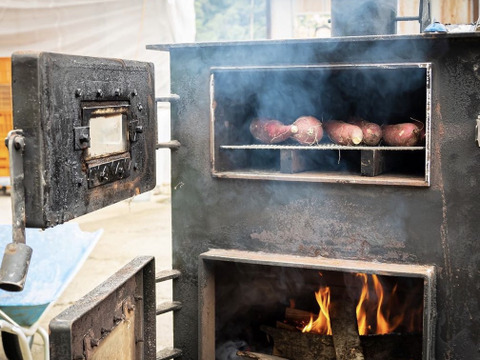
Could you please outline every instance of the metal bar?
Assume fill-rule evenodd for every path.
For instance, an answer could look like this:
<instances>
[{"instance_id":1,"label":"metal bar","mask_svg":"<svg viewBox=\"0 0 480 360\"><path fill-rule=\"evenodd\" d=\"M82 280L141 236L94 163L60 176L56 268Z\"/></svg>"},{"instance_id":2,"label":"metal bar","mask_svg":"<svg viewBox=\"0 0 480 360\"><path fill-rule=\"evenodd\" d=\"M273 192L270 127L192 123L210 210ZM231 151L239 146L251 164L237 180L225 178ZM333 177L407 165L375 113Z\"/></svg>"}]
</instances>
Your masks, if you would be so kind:
<instances>
[{"instance_id":1,"label":"metal bar","mask_svg":"<svg viewBox=\"0 0 480 360\"><path fill-rule=\"evenodd\" d=\"M418 16L406 16L402 17L396 17L395 20L396 22L403 21L419 21L422 19Z\"/></svg>"},{"instance_id":2,"label":"metal bar","mask_svg":"<svg viewBox=\"0 0 480 360\"><path fill-rule=\"evenodd\" d=\"M266 253L250 251L219 249L212 249L199 255L202 261L227 261L248 264L287 267L304 268L316 270L333 271L338 271L350 273L355 273L359 272L369 274L406 277L416 277L425 279L425 286L429 286L434 282L435 276L435 267L428 265L414 265L390 263L377 263L369 261L321 258L271 253ZM433 287L428 288L433 290Z\"/></svg>"},{"instance_id":3,"label":"metal bar","mask_svg":"<svg viewBox=\"0 0 480 360\"><path fill-rule=\"evenodd\" d=\"M169 94L171 95L160 97L156 97L155 100L157 102L174 102L179 100L180 98L180 96L176 94Z\"/></svg>"},{"instance_id":4,"label":"metal bar","mask_svg":"<svg viewBox=\"0 0 480 360\"><path fill-rule=\"evenodd\" d=\"M173 301L171 302L165 302L157 306L156 311L156 315L159 315L167 312L179 310L182 308L182 303L178 301Z\"/></svg>"},{"instance_id":5,"label":"metal bar","mask_svg":"<svg viewBox=\"0 0 480 360\"><path fill-rule=\"evenodd\" d=\"M7 145L9 151L10 171L10 175L12 190L11 194L12 216L12 234L13 242L26 244L25 235L25 198L24 179L23 156L25 145L25 139L24 139L22 130L11 130L6 139Z\"/></svg>"},{"instance_id":6,"label":"metal bar","mask_svg":"<svg viewBox=\"0 0 480 360\"><path fill-rule=\"evenodd\" d=\"M165 281L173 279L175 279L181 276L181 272L178 270L173 269L169 270L163 270L156 273L155 277L155 281L156 283Z\"/></svg>"},{"instance_id":7,"label":"metal bar","mask_svg":"<svg viewBox=\"0 0 480 360\"><path fill-rule=\"evenodd\" d=\"M157 143L156 145L156 149L158 149L167 148L172 150L176 150L180 148L181 144L178 140L172 140L170 141L161 143Z\"/></svg>"},{"instance_id":8,"label":"metal bar","mask_svg":"<svg viewBox=\"0 0 480 360\"><path fill-rule=\"evenodd\" d=\"M425 150L425 146L348 146L332 144L314 145L309 146L293 145L269 145L255 144L253 145L221 145L219 149L230 150L352 150L373 151L377 150L388 151L397 151L410 150L412 151Z\"/></svg>"},{"instance_id":9,"label":"metal bar","mask_svg":"<svg viewBox=\"0 0 480 360\"><path fill-rule=\"evenodd\" d=\"M363 69L390 69L395 70L401 68L405 68L409 69L416 68L428 68L432 64L425 62L416 62L412 63L398 62L393 63L366 63L364 64L360 63L338 64L333 65L329 64L303 65L291 65L287 66L283 65L250 66L213 66L210 68L210 72L232 71L243 71L247 70L254 71L289 71L320 70L325 70L329 71L333 70L356 69L360 68Z\"/></svg>"},{"instance_id":10,"label":"metal bar","mask_svg":"<svg viewBox=\"0 0 480 360\"><path fill-rule=\"evenodd\" d=\"M171 359L178 358L182 356L182 352L180 349L172 348L165 348L167 349L160 350L156 355L156 360L166 360Z\"/></svg>"}]
</instances>

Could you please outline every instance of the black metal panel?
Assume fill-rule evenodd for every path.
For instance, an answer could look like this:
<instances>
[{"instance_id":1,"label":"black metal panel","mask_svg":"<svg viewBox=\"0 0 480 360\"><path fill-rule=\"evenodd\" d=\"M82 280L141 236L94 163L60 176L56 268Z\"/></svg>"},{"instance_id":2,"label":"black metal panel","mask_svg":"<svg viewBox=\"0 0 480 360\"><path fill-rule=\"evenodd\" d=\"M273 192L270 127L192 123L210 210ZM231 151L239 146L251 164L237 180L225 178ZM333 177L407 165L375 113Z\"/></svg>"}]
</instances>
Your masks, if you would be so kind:
<instances>
[{"instance_id":1,"label":"black metal panel","mask_svg":"<svg viewBox=\"0 0 480 360\"><path fill-rule=\"evenodd\" d=\"M477 240L480 224L478 220L480 199L479 184L480 151L474 140L474 131L480 108L480 34L454 35L384 36L335 39L171 46L172 91L181 97L172 107L172 136L184 145L172 156L173 266L184 274L174 285L174 297L185 305L175 316L175 346L183 350L185 359L198 359L197 343L198 301L197 257L210 248L234 249L305 256L425 265L433 265L438 269L435 359L471 359L479 356L480 310L478 300L480 296L480 244ZM432 125L431 188L387 187L383 186L247 180L212 178L210 170L210 117L209 76L211 67L218 66L386 63L391 62L432 62Z\"/></svg>"},{"instance_id":2,"label":"black metal panel","mask_svg":"<svg viewBox=\"0 0 480 360\"><path fill-rule=\"evenodd\" d=\"M155 360L156 348L155 262L153 257L138 257L125 266L110 278L52 320L49 325L51 360L101 359L104 350L109 357L120 355L127 359Z\"/></svg>"},{"instance_id":3,"label":"black metal panel","mask_svg":"<svg viewBox=\"0 0 480 360\"><path fill-rule=\"evenodd\" d=\"M139 62L75 56L50 53L15 53L12 57L12 79L14 128L24 130L25 143L26 226L47 228L153 188L155 184L156 109L154 97L153 64ZM120 116L125 127L126 148L114 154L92 158L89 154L92 134L89 127L92 116Z\"/></svg>"}]
</instances>

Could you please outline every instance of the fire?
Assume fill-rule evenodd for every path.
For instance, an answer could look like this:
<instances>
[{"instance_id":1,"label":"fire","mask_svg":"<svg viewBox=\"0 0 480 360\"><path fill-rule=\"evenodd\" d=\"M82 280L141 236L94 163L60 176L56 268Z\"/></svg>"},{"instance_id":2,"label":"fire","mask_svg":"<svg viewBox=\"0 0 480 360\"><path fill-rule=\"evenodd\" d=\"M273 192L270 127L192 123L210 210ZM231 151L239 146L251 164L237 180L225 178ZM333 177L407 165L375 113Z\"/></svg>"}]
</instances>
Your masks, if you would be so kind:
<instances>
[{"instance_id":1,"label":"fire","mask_svg":"<svg viewBox=\"0 0 480 360\"><path fill-rule=\"evenodd\" d=\"M302 332L311 332L321 334L332 335L332 331L331 327L329 311L330 307L330 287L320 287L319 289L315 294L316 299L320 309L317 319L314 321L312 315L308 324L303 328Z\"/></svg>"},{"instance_id":2,"label":"fire","mask_svg":"<svg viewBox=\"0 0 480 360\"><path fill-rule=\"evenodd\" d=\"M373 283L373 296L370 296L371 293L369 287L368 276L365 274L355 274L362 280L362 288L360 298L356 308L357 319L359 334L362 335L366 335L370 333L377 334L383 334L392 333L403 321L403 315L391 316L393 301L387 302L385 299L384 290L381 283L376 275L370 275ZM390 298L394 300L397 287L396 284L390 293Z\"/></svg>"},{"instance_id":3,"label":"fire","mask_svg":"<svg viewBox=\"0 0 480 360\"><path fill-rule=\"evenodd\" d=\"M415 309L410 308L408 302L400 301L397 295L397 284L389 289L387 294L385 289L377 275L368 275L363 273L359 273L355 275L361 281L361 289L359 298L356 308L356 313L359 335L376 334L385 334L392 333L400 327L412 332L422 327L417 325L422 317L422 307ZM315 294L316 299L320 309L319 313L316 319L312 315L308 324L302 328L302 332L311 332L326 335L332 335L330 316L330 288L326 286L321 286ZM407 311L408 308L408 317L403 316Z\"/></svg>"}]
</instances>

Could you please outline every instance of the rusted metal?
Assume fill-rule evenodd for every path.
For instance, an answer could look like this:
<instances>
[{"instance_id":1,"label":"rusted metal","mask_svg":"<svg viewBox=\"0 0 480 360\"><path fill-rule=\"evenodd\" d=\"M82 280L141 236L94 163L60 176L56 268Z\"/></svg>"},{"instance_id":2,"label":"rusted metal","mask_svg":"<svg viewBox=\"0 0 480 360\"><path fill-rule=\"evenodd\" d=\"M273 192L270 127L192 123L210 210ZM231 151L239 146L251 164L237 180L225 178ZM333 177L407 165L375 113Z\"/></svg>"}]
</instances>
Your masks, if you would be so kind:
<instances>
[{"instance_id":1,"label":"rusted metal","mask_svg":"<svg viewBox=\"0 0 480 360\"><path fill-rule=\"evenodd\" d=\"M167 348L169 349L163 349L158 352L156 356L156 360L166 360L178 358L182 357L182 352L180 349L172 348L174 349Z\"/></svg>"},{"instance_id":2,"label":"rusted metal","mask_svg":"<svg viewBox=\"0 0 480 360\"><path fill-rule=\"evenodd\" d=\"M212 248L236 249L275 254L290 254L294 266L294 257L321 257L330 259L362 261L373 268L379 263L435 266L437 273L436 302L432 304L439 319L432 319L431 329L424 327L435 344L431 358L472 359L478 354L478 334L480 330L480 309L478 305L480 276L478 272L480 242L476 241L480 232L478 218L480 195L478 191L480 154L474 139L476 120L480 111L480 75L478 66L480 34L476 33L401 35L381 35L337 38L221 43L155 45L148 48L171 51L172 92L179 94L180 100L172 105L172 138L179 140L184 146L172 154L172 196L173 266L183 274L174 284L174 298L184 304L182 310L174 314L175 346L183 349L185 359L212 358L202 354L214 354L215 349L198 349L197 324L215 341L215 323L204 324L204 319L216 311L214 303L209 305L201 298L215 292L215 285L198 276L198 256ZM393 183L397 186L375 186L371 183L349 185L357 178L347 175L342 182L324 173L325 183L313 183L310 174L289 174L271 173L269 177L261 170L222 169L212 177L211 164L218 169L210 140L215 134L210 115L220 106L211 95L212 83L217 90L217 78L213 79L212 67L327 66L431 62L431 77L424 79L431 91L424 106L431 111L430 143L425 144L432 151L425 161L431 167L428 179L388 177L384 174L377 176L376 184ZM186 304L197 297L202 310L199 315L197 303ZM380 89L390 84L385 82L377 84ZM290 100L289 105L294 109L298 103ZM276 90L275 85L264 89Z\"/></svg>"},{"instance_id":3,"label":"rusted metal","mask_svg":"<svg viewBox=\"0 0 480 360\"><path fill-rule=\"evenodd\" d=\"M177 301L173 301L171 302L167 302L157 305L156 311L156 315L165 314L163 313L180 310L182 307L182 303Z\"/></svg>"},{"instance_id":4,"label":"rusted metal","mask_svg":"<svg viewBox=\"0 0 480 360\"><path fill-rule=\"evenodd\" d=\"M155 186L155 146L157 141L156 110L154 91L153 65L148 63L48 53L22 53L12 55L13 122L16 129L23 129L25 138L25 171L26 225L30 227L51 227L100 208L151 189ZM92 121L99 126L100 134L109 133L114 129L115 139L101 139L101 135L92 133ZM102 151L91 152L95 141L108 143ZM109 151L112 144L119 147ZM103 129L106 123L111 125Z\"/></svg>"},{"instance_id":5,"label":"rusted metal","mask_svg":"<svg viewBox=\"0 0 480 360\"><path fill-rule=\"evenodd\" d=\"M360 273L375 274L388 277L414 279L418 285L423 283L422 292L418 292L419 300L423 305L423 334L413 334L415 346L409 354L416 358L431 359L434 349L434 326L436 315L435 305L436 279L434 267L402 264L382 264L363 261L314 257L304 257L292 255L217 249L213 249L200 255L201 260L199 289L201 322L200 334L202 355L210 355L209 351L215 350L215 339L218 339L218 328L222 315L229 319L227 323L231 327L234 322L230 316L226 316L224 310L219 310L226 299L219 299L218 293L231 294L226 298L233 298L226 306L235 309L241 318L248 318L247 314L240 310L263 305L266 309L270 307L272 301L267 299L265 288L254 289L257 284L261 284L268 289L274 299L289 296L278 291L294 288L293 283L296 279L298 288L304 287L308 284L306 271L310 271L314 274L322 273L327 283L332 285L332 299L336 299L335 310L330 312L332 331L336 330L337 334L318 339L318 335L308 335L303 339L301 331L297 334L290 331L270 330L266 333L274 332L284 337L290 334L300 341L317 346L317 355L331 356L335 357L336 347L340 353L361 354L361 343L355 341L359 333L351 328L356 326L355 308L352 301L345 301L343 306L352 306L349 310L339 308L338 296L349 296L344 287L355 274ZM361 336L361 342L371 347L365 359L379 358L379 353L372 358L371 344L378 341L378 345L393 338L397 340L392 343L390 350L401 347L402 337L409 344L410 333L394 337L378 337ZM244 289L244 292L229 293L225 286L224 280L235 284L235 288ZM248 300L263 293L258 302ZM240 294L246 297L241 301L234 301ZM286 274L290 270L293 275L292 279ZM283 353L288 358L292 357L292 353ZM237 274L228 270L239 269ZM356 348L359 352L351 352L351 348ZM230 268L220 264L232 264ZM407 355L402 355L401 359L408 359ZM348 321L355 322L346 327ZM217 300L222 304L213 305ZM413 289L403 289L409 293ZM279 287L273 284L278 280ZM266 276L264 281L261 276ZM217 332L217 337L212 336ZM216 270L216 266L222 266ZM238 277L240 273L244 277ZM228 276L223 275L228 272Z\"/></svg>"},{"instance_id":6,"label":"rusted metal","mask_svg":"<svg viewBox=\"0 0 480 360\"><path fill-rule=\"evenodd\" d=\"M180 142L177 140L172 140L170 141L161 143L157 143L156 145L156 149L160 149L165 148L173 150L178 150L181 146Z\"/></svg>"},{"instance_id":7,"label":"rusted metal","mask_svg":"<svg viewBox=\"0 0 480 360\"><path fill-rule=\"evenodd\" d=\"M82 358L86 360L109 359L117 358L121 355L128 359L139 359L151 360L155 359L156 347L155 292L155 266L153 257L137 257L110 278L51 321L50 328L51 360L71 360Z\"/></svg>"},{"instance_id":8,"label":"rusted metal","mask_svg":"<svg viewBox=\"0 0 480 360\"><path fill-rule=\"evenodd\" d=\"M181 272L177 270L173 269L171 270L164 270L157 272L155 276L155 280L157 283L173 279L176 279L180 277L181 276Z\"/></svg>"}]
</instances>

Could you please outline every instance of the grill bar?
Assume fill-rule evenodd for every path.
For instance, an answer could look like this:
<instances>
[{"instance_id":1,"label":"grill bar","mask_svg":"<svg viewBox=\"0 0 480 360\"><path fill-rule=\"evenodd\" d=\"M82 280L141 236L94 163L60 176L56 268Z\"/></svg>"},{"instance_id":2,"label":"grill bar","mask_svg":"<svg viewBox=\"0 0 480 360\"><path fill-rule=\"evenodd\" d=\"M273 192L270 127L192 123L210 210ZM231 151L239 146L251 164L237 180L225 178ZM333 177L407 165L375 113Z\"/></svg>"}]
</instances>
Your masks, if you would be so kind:
<instances>
[{"instance_id":1,"label":"grill bar","mask_svg":"<svg viewBox=\"0 0 480 360\"><path fill-rule=\"evenodd\" d=\"M331 144L324 144L308 146L294 145L281 145L259 144L252 145L221 145L219 149L228 150L361 150L372 151L376 150L387 151L405 151L403 150L418 151L425 150L425 146L350 146Z\"/></svg>"}]
</instances>

